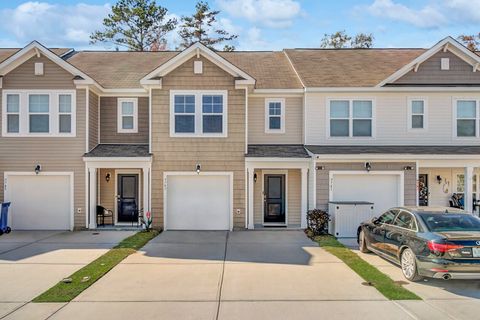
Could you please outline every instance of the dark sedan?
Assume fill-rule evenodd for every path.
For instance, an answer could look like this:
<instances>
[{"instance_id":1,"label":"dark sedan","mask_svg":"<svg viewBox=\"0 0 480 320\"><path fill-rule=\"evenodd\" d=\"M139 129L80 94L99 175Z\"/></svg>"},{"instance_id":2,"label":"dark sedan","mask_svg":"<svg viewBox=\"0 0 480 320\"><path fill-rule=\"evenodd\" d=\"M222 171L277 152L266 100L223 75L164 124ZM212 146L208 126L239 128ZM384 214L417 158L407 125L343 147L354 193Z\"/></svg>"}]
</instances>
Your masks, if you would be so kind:
<instances>
[{"instance_id":1,"label":"dark sedan","mask_svg":"<svg viewBox=\"0 0 480 320\"><path fill-rule=\"evenodd\" d=\"M378 218L362 223L358 230L358 244L361 252L372 252L401 266L404 276L411 281L417 281L425 277L448 279L480 279L480 219L468 213L453 208L405 207L391 208Z\"/></svg>"}]
</instances>

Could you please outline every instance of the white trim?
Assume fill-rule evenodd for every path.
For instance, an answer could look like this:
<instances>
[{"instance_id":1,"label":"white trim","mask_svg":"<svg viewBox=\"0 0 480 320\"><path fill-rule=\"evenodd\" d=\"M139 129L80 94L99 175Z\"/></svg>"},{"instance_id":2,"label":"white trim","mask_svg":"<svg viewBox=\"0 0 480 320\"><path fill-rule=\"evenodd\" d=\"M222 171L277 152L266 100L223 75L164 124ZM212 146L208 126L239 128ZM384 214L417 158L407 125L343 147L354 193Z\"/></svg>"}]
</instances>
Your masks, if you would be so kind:
<instances>
[{"instance_id":1,"label":"white trim","mask_svg":"<svg viewBox=\"0 0 480 320\"><path fill-rule=\"evenodd\" d=\"M405 190L404 183L404 171L389 171L377 170L368 172L364 171L352 170L353 171L347 170L344 171L340 170L329 171L329 201L332 201L333 193L333 185L334 181L333 179L334 175L391 175L395 175L399 176L400 187L398 191L399 207L404 206L404 194Z\"/></svg>"},{"instance_id":2,"label":"white trim","mask_svg":"<svg viewBox=\"0 0 480 320\"><path fill-rule=\"evenodd\" d=\"M431 48L403 67L378 84L377 87L382 87L387 84L395 81L410 71L417 65L425 61L431 57L438 52L445 48L473 66L480 61L480 57L475 54L462 45L457 41L451 37L446 37ZM467 57L471 59L471 61L454 52L452 49L456 49L460 51L460 53ZM448 47L444 47L448 44Z\"/></svg>"},{"instance_id":3,"label":"white trim","mask_svg":"<svg viewBox=\"0 0 480 320\"><path fill-rule=\"evenodd\" d=\"M240 77L244 79L235 81L241 84L255 84L255 79L219 55L215 52L199 42L192 45L163 64L148 74L140 80L140 84L145 84L154 77L160 77L164 76L193 57L200 54L207 59L228 73L235 77Z\"/></svg>"},{"instance_id":4,"label":"white trim","mask_svg":"<svg viewBox=\"0 0 480 320\"><path fill-rule=\"evenodd\" d=\"M325 118L326 127L326 140L374 140L376 137L376 98L365 97L343 98L334 98L326 97L326 109ZM332 137L330 134L330 121L332 120L330 117L330 105L332 101L349 101L349 118L337 118L340 120L349 120L349 136L337 136ZM353 101L370 101L372 109L371 111L372 115L371 118L353 118ZM353 122L355 119L360 120L371 120L371 136L353 136Z\"/></svg>"},{"instance_id":5,"label":"white trim","mask_svg":"<svg viewBox=\"0 0 480 320\"><path fill-rule=\"evenodd\" d=\"M265 101L265 108L264 112L265 124L265 133L268 134L284 134L285 132L285 123L286 103L286 99L284 98L266 98ZM271 129L270 126L270 117L275 116L273 117L278 117L278 115L270 115L269 111L270 105L270 103L280 103L280 129Z\"/></svg>"},{"instance_id":6,"label":"white trim","mask_svg":"<svg viewBox=\"0 0 480 320\"><path fill-rule=\"evenodd\" d=\"M202 171L198 174L194 171L165 171L163 174L163 200L164 208L163 212L164 230L167 231L168 221L167 223L168 202L167 204L168 193L167 195L168 189L167 182L168 176L198 176L196 175L205 176L228 176L230 181L230 190L229 195L230 199L229 204L229 230L232 231L233 229L233 191L234 193L233 182L234 176L233 172L207 171Z\"/></svg>"},{"instance_id":7,"label":"white trim","mask_svg":"<svg viewBox=\"0 0 480 320\"><path fill-rule=\"evenodd\" d=\"M10 197L8 185L8 180L9 176L69 176L70 188L70 231L73 231L74 227L74 216L75 212L74 207L74 172L64 172L46 171L42 171L37 174L35 172L23 171L4 171L4 190L5 200L8 200ZM28 201L28 199L25 200Z\"/></svg>"},{"instance_id":8,"label":"white trim","mask_svg":"<svg viewBox=\"0 0 480 320\"><path fill-rule=\"evenodd\" d=\"M89 152L89 134L90 136L89 127L89 103L89 90L88 86L85 90L86 95L85 99L86 103L86 107L85 111L86 115L85 122L85 143L86 141L85 149L86 151L84 152Z\"/></svg>"},{"instance_id":9,"label":"white trim","mask_svg":"<svg viewBox=\"0 0 480 320\"><path fill-rule=\"evenodd\" d=\"M152 88L149 88L149 92L148 111L148 115L149 135L149 153L152 153Z\"/></svg>"},{"instance_id":10,"label":"white trim","mask_svg":"<svg viewBox=\"0 0 480 320\"><path fill-rule=\"evenodd\" d=\"M29 90L22 90L11 89L2 91L2 136L7 137L67 137L72 138L76 137L76 121L77 117L76 98L76 90L45 90L41 89ZM49 95L49 133L29 133L29 96L35 94ZM19 108L19 133L7 133L7 125L6 108L7 110L6 99L8 94L19 94ZM59 133L59 95L71 95L71 133Z\"/></svg>"},{"instance_id":11,"label":"white trim","mask_svg":"<svg viewBox=\"0 0 480 320\"><path fill-rule=\"evenodd\" d=\"M248 87L243 88L245 89L245 148L244 153L247 154L248 154L248 143L249 145L248 136L249 136L248 133L249 128L248 123L249 109L248 111L249 105L248 101L249 97Z\"/></svg>"},{"instance_id":12,"label":"white trim","mask_svg":"<svg viewBox=\"0 0 480 320\"><path fill-rule=\"evenodd\" d=\"M428 131L428 98L424 97L407 97L407 130L412 133L417 132L424 132ZM412 109L412 105L413 101L423 101L423 128L412 128L412 116L414 115ZM417 115L421 115L419 114L414 114Z\"/></svg>"},{"instance_id":13,"label":"white trim","mask_svg":"<svg viewBox=\"0 0 480 320\"><path fill-rule=\"evenodd\" d=\"M480 115L479 101L478 98L460 97L452 97L452 109L453 107L452 114L453 114L452 121L452 134L454 140L471 140L476 141L480 135L479 123ZM475 136L469 137L457 137L457 103L460 101L475 101L475 119L471 118L463 118L466 120L475 120Z\"/></svg>"},{"instance_id":14,"label":"white trim","mask_svg":"<svg viewBox=\"0 0 480 320\"><path fill-rule=\"evenodd\" d=\"M273 169L266 170L261 170L262 174L261 179L262 179L261 183L262 183L261 189L262 195L262 212L261 210L262 218L262 226L288 226L288 170L283 170ZM265 175L285 175L285 193L284 198L285 204L285 223L271 223L265 222L265 201L263 201L265 194ZM257 182L258 184L258 179Z\"/></svg>"},{"instance_id":15,"label":"white trim","mask_svg":"<svg viewBox=\"0 0 480 320\"><path fill-rule=\"evenodd\" d=\"M438 86L434 87L428 86L401 86L397 87L393 86L389 86L385 87L310 87L305 89L305 92L319 93L330 92L334 93L337 92L345 92L349 93L356 92L366 92L370 93L381 92L478 92L479 88L477 87L466 87L462 86L450 87Z\"/></svg>"},{"instance_id":16,"label":"white trim","mask_svg":"<svg viewBox=\"0 0 480 320\"><path fill-rule=\"evenodd\" d=\"M437 154L438 155L432 154L315 154L313 158L317 161L333 161L340 162L359 161L382 160L389 160L399 162L403 160L447 160L455 160L459 159L470 160L480 160L480 155L475 155Z\"/></svg>"},{"instance_id":17,"label":"white trim","mask_svg":"<svg viewBox=\"0 0 480 320\"><path fill-rule=\"evenodd\" d=\"M282 95L280 96L288 95L299 96L304 94L305 90L303 89L254 89L252 95L256 96L267 95Z\"/></svg>"},{"instance_id":18,"label":"white trim","mask_svg":"<svg viewBox=\"0 0 480 320\"><path fill-rule=\"evenodd\" d=\"M228 90L170 90L170 137L197 138L213 138L217 137L224 138L228 137ZM221 95L223 100L223 111L222 115L223 127L222 133L203 133L203 108L202 97L205 95ZM195 102L194 125L195 133L175 133L175 109L174 100L176 95L191 95L195 96Z\"/></svg>"},{"instance_id":19,"label":"white trim","mask_svg":"<svg viewBox=\"0 0 480 320\"><path fill-rule=\"evenodd\" d=\"M138 98L118 98L117 101L117 133L138 133ZM125 115L123 114L122 105L124 103L132 103L133 107L133 115ZM124 129L123 126L123 117L126 117L125 116L129 117L132 116L133 118L133 128L131 129Z\"/></svg>"},{"instance_id":20,"label":"white trim","mask_svg":"<svg viewBox=\"0 0 480 320\"><path fill-rule=\"evenodd\" d=\"M127 174L138 175L137 188L137 197L138 205L137 209L142 209L144 204L143 196L141 198L143 187L142 189L143 182L142 176L143 170L139 169L129 168L131 169L113 169L115 173L115 184L114 195L115 199L114 208L114 219L115 217L114 224L117 225L124 225L126 224L130 226L131 222L119 222L118 219L118 181L119 183L118 176L120 174ZM138 221L140 221L140 214L138 217Z\"/></svg>"}]
</instances>

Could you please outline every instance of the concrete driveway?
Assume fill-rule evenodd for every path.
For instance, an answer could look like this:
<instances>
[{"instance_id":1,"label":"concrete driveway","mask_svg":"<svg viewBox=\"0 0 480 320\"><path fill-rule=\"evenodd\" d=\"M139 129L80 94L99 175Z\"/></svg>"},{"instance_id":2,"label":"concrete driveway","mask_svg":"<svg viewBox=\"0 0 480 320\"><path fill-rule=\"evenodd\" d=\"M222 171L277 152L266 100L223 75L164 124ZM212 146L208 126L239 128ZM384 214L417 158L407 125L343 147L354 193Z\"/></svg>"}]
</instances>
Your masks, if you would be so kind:
<instances>
[{"instance_id":1,"label":"concrete driveway","mask_svg":"<svg viewBox=\"0 0 480 320\"><path fill-rule=\"evenodd\" d=\"M396 303L388 301L373 288L362 284L362 280L344 264L309 240L299 231L189 232L174 232L168 231L151 241L142 251L130 256L73 301L56 312L50 319L155 319L312 319L324 314L330 319L360 319L365 318L412 319L410 315Z\"/></svg>"},{"instance_id":2,"label":"concrete driveway","mask_svg":"<svg viewBox=\"0 0 480 320\"><path fill-rule=\"evenodd\" d=\"M97 258L133 232L114 232L110 231L96 232L28 231L15 231L10 234L1 236L0 243L0 318L17 310L8 317L15 318L26 312L32 318L42 318L42 314L48 314L62 306L58 304L31 304L25 305L38 295L54 285L61 280Z\"/></svg>"}]
</instances>

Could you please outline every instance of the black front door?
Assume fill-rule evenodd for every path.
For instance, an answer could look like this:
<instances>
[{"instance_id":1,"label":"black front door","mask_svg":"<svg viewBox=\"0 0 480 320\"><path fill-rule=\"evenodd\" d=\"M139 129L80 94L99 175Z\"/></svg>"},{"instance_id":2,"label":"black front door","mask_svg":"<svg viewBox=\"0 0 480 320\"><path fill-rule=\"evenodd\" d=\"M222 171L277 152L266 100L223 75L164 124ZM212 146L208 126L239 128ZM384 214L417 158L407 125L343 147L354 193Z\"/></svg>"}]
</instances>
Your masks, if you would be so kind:
<instances>
[{"instance_id":1,"label":"black front door","mask_svg":"<svg viewBox=\"0 0 480 320\"><path fill-rule=\"evenodd\" d=\"M279 174L269 174L264 176L264 223L279 223L283 224L286 222L285 217L285 175Z\"/></svg>"},{"instance_id":2,"label":"black front door","mask_svg":"<svg viewBox=\"0 0 480 320\"><path fill-rule=\"evenodd\" d=\"M138 174L118 174L118 182L117 189L118 193L117 198L117 216L118 222L137 222L138 218Z\"/></svg>"},{"instance_id":3,"label":"black front door","mask_svg":"<svg viewBox=\"0 0 480 320\"><path fill-rule=\"evenodd\" d=\"M419 190L419 205L422 206L428 206L429 191L428 184L428 174L419 174L418 186Z\"/></svg>"}]
</instances>

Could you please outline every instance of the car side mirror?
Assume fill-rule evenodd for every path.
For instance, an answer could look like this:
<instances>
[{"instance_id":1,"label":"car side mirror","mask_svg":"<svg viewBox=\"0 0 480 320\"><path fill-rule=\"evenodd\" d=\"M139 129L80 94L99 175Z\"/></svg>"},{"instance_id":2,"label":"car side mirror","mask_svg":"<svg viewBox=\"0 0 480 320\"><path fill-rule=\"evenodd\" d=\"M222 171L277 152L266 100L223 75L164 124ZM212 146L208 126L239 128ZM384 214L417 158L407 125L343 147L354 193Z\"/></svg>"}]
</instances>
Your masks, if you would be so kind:
<instances>
[{"instance_id":1,"label":"car side mirror","mask_svg":"<svg viewBox=\"0 0 480 320\"><path fill-rule=\"evenodd\" d=\"M373 217L375 218L372 218L371 222L375 225L381 224L380 223L380 222L378 218L377 217Z\"/></svg>"}]
</instances>

